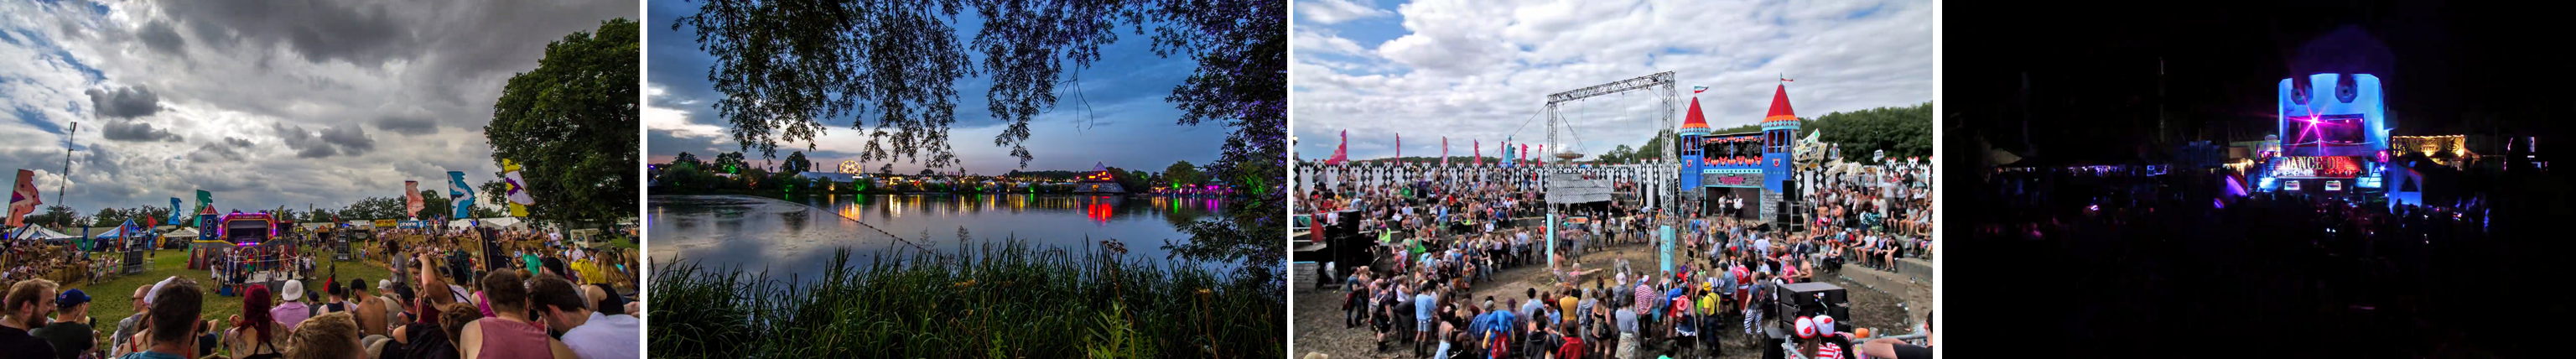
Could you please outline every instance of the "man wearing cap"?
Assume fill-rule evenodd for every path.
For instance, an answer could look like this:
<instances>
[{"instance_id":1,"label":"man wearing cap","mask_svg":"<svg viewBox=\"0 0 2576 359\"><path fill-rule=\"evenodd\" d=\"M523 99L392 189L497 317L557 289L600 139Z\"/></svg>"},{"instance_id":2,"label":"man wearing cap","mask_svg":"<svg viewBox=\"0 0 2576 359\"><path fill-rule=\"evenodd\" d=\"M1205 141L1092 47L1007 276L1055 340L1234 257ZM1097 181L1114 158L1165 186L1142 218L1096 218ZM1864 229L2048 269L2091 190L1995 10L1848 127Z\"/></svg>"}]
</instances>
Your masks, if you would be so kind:
<instances>
[{"instance_id":1,"label":"man wearing cap","mask_svg":"<svg viewBox=\"0 0 2576 359\"><path fill-rule=\"evenodd\" d=\"M312 316L311 308L303 302L306 293L301 280L287 280L283 286L283 290L280 296L285 302L268 310L275 321L285 324L290 331Z\"/></svg>"},{"instance_id":2,"label":"man wearing cap","mask_svg":"<svg viewBox=\"0 0 2576 359\"><path fill-rule=\"evenodd\" d=\"M5 315L0 315L0 359L55 359L59 357L51 343L31 335L27 330L41 327L45 318L54 309L56 283L43 279L32 279L19 282L12 286L5 296L0 296L0 305L5 305Z\"/></svg>"},{"instance_id":3,"label":"man wearing cap","mask_svg":"<svg viewBox=\"0 0 2576 359\"><path fill-rule=\"evenodd\" d=\"M56 296L55 304L56 312L54 322L31 331L32 335L52 343L58 359L74 359L95 347L95 340L88 316L89 303L92 299L79 289L66 289Z\"/></svg>"}]
</instances>

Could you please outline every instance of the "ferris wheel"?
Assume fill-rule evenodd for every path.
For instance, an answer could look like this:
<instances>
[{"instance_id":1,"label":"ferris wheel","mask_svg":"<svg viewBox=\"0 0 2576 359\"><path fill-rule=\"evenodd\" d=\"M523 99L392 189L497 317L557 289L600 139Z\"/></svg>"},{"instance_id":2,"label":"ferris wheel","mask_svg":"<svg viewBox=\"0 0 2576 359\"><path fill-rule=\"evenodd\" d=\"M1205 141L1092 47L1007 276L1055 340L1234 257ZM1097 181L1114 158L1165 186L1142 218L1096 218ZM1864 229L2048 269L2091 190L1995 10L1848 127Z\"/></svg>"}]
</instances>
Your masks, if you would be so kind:
<instances>
[{"instance_id":1,"label":"ferris wheel","mask_svg":"<svg viewBox=\"0 0 2576 359\"><path fill-rule=\"evenodd\" d=\"M851 174L856 174L861 173L864 171L860 164L852 160L846 160L841 162L838 168L840 173Z\"/></svg>"}]
</instances>

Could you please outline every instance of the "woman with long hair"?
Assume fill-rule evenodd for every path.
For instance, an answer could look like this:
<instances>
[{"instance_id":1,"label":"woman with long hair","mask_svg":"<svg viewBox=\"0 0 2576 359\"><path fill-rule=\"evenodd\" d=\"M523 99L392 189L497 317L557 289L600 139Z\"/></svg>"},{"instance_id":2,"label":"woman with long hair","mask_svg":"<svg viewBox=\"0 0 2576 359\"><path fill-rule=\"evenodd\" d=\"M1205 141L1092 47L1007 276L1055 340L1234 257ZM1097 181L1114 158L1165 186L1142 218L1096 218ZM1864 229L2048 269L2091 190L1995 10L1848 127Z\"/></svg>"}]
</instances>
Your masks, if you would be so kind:
<instances>
[{"instance_id":1,"label":"woman with long hair","mask_svg":"<svg viewBox=\"0 0 2576 359\"><path fill-rule=\"evenodd\" d=\"M242 314L232 317L232 329L227 332L223 341L235 359L279 359L287 350L287 326L274 320L270 314L273 298L269 289L264 285L251 285L243 297Z\"/></svg>"}]
</instances>

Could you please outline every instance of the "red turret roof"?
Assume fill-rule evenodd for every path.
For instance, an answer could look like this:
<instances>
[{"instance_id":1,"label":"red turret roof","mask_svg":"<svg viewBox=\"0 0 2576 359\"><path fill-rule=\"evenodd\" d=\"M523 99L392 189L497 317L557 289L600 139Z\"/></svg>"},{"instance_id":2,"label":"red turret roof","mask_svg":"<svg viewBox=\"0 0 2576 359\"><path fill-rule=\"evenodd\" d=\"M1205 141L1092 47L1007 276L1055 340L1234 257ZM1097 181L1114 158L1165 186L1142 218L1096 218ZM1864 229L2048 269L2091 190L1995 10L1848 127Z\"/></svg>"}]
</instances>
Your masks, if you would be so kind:
<instances>
[{"instance_id":1,"label":"red turret roof","mask_svg":"<svg viewBox=\"0 0 2576 359\"><path fill-rule=\"evenodd\" d=\"M1694 96L1689 105L1686 120L1681 128L1686 131L1707 132L1710 128L1704 118L1699 101Z\"/></svg>"},{"instance_id":2,"label":"red turret roof","mask_svg":"<svg viewBox=\"0 0 2576 359\"><path fill-rule=\"evenodd\" d=\"M1767 124L1777 121L1793 121L1797 120L1790 103L1786 96L1785 88L1785 84L1781 84L1777 89L1771 103L1769 112L1765 117L1763 122Z\"/></svg>"}]
</instances>

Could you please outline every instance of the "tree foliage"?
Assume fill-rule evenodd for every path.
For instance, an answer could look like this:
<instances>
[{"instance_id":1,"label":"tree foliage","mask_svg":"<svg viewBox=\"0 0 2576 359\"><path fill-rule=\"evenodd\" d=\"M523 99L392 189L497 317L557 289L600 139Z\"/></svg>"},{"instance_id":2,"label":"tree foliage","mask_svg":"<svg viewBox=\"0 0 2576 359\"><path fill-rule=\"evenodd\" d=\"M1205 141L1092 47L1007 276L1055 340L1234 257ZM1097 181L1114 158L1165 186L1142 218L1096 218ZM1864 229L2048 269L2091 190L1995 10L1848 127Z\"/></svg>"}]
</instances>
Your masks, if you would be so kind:
<instances>
[{"instance_id":1,"label":"tree foliage","mask_svg":"<svg viewBox=\"0 0 2576 359\"><path fill-rule=\"evenodd\" d=\"M780 170L781 173L792 174L813 171L813 163L800 151L796 151L783 160Z\"/></svg>"},{"instance_id":2,"label":"tree foliage","mask_svg":"<svg viewBox=\"0 0 2576 359\"><path fill-rule=\"evenodd\" d=\"M493 120L483 129L493 148L492 160L512 159L522 164L522 175L538 204L529 208L531 217L539 220L598 223L634 215L638 206L636 173L637 151L620 149L639 149L638 90L640 63L639 24L622 18L604 21L594 32L576 32L549 44L534 70L512 76L494 107Z\"/></svg>"},{"instance_id":3,"label":"tree foliage","mask_svg":"<svg viewBox=\"0 0 2576 359\"><path fill-rule=\"evenodd\" d=\"M1191 164L1187 161L1179 161L1167 167L1163 173L1167 183L1182 185L1193 185L1206 183L1206 179L1197 167Z\"/></svg>"},{"instance_id":4,"label":"tree foliage","mask_svg":"<svg viewBox=\"0 0 2576 359\"><path fill-rule=\"evenodd\" d=\"M747 166L743 153L737 152L727 152L719 155L712 164L712 169L719 173L729 173L740 174Z\"/></svg>"},{"instance_id":5,"label":"tree foliage","mask_svg":"<svg viewBox=\"0 0 2576 359\"><path fill-rule=\"evenodd\" d=\"M1801 127L1802 134L1822 131L1818 137L1821 142L1839 144L1846 160L1868 162L1872 151L1884 149L1889 158L1902 158L1912 156L1928 156L1932 154L1932 140L1931 128L1934 118L1930 103L1926 102L1915 106L1875 108L1850 112L1835 112L1806 121Z\"/></svg>"}]
</instances>

